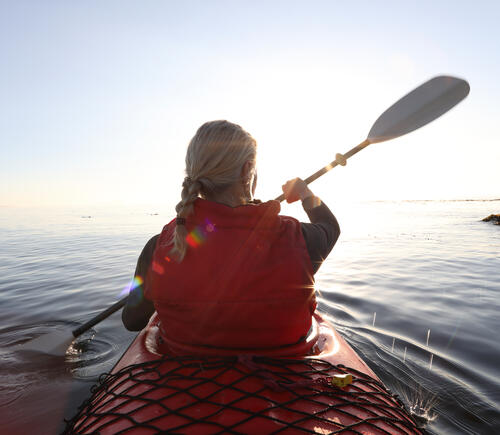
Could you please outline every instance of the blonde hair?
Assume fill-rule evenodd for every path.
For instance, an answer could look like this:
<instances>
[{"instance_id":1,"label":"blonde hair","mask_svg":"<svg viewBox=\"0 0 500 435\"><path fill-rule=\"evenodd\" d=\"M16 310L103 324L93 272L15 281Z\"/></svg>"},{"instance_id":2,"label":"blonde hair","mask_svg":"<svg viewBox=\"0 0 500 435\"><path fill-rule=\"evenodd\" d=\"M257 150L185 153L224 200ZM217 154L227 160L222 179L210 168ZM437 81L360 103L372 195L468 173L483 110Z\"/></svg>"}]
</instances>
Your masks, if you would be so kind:
<instances>
[{"instance_id":1,"label":"blonde hair","mask_svg":"<svg viewBox=\"0 0 500 435\"><path fill-rule=\"evenodd\" d=\"M240 126L224 120L206 122L199 128L189 144L186 156L186 177L182 185L181 200L176 206L177 218L185 219L192 213L194 201L200 196L209 197L219 194L235 184L241 181L241 172L244 164L248 161L256 162L256 140ZM174 245L170 254L180 262L185 256L187 249L186 238L188 234L185 225L179 223L175 228L172 240Z\"/></svg>"}]
</instances>

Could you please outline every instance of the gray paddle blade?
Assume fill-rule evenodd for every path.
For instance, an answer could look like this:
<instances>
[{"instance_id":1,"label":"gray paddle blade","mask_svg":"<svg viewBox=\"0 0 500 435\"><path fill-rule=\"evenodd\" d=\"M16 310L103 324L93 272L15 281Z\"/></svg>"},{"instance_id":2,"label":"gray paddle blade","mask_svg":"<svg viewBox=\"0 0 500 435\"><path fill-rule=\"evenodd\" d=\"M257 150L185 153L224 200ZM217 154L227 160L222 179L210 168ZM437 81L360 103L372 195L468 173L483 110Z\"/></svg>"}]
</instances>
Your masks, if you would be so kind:
<instances>
[{"instance_id":1,"label":"gray paddle blade","mask_svg":"<svg viewBox=\"0 0 500 435\"><path fill-rule=\"evenodd\" d=\"M449 76L439 76L429 80L406 95L386 110L377 120L372 127L367 138L370 143L383 142L403 135L422 127L445 113L461 101L468 95L470 88L468 83L464 80Z\"/></svg>"},{"instance_id":2,"label":"gray paddle blade","mask_svg":"<svg viewBox=\"0 0 500 435\"><path fill-rule=\"evenodd\" d=\"M25 351L64 356L67 350L75 338L70 332L66 331L56 330L29 341L21 345L21 350Z\"/></svg>"}]
</instances>

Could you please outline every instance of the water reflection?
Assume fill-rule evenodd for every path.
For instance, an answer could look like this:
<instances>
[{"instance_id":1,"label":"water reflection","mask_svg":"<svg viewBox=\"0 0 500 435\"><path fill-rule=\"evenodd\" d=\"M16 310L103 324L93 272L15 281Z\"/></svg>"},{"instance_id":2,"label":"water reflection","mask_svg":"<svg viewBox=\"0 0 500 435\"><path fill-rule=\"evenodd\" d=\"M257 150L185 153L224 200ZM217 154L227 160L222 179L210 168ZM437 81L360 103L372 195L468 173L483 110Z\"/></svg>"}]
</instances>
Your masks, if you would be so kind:
<instances>
[{"instance_id":1,"label":"water reflection","mask_svg":"<svg viewBox=\"0 0 500 435\"><path fill-rule=\"evenodd\" d=\"M336 204L334 210L342 226L342 235L336 247L317 275L317 286L321 293L320 309L328 313L338 329L390 389L402 397L433 433L489 433L500 426L500 347L498 343L500 299L500 232L497 227L480 222L481 218L495 211L499 203L387 203L348 205ZM22 211L9 217L6 211L0 217L2 251L0 255L0 271L5 279L0 286L0 315L3 329L0 333L0 419L14 433L32 433L32 428L47 428L46 433L58 433L62 418L72 416L80 402L88 396L89 388L101 372L107 372L134 336L123 330L118 314L98 325L94 331L76 341L64 359L27 358L13 350L15 345L34 337L51 327L81 324L114 302L118 293L130 281L137 257L145 242L171 218L165 214L152 216L135 211L106 213L91 209L65 212L57 216ZM75 322L46 322L52 320L71 319Z\"/></svg>"},{"instance_id":2,"label":"water reflection","mask_svg":"<svg viewBox=\"0 0 500 435\"><path fill-rule=\"evenodd\" d=\"M74 322L53 322L48 323L5 328L0 331L0 358L2 362L0 366L0 419L3 433L33 433L35 427L37 434L52 434L61 432L64 419L73 413L78 403L88 395L89 389L101 373L110 369L111 365L122 352L122 345L116 344L115 338L104 332L97 336L95 330L90 330L74 341L65 354L52 355L27 349L23 345L41 334L45 334L58 329L70 330L75 327Z\"/></svg>"}]
</instances>

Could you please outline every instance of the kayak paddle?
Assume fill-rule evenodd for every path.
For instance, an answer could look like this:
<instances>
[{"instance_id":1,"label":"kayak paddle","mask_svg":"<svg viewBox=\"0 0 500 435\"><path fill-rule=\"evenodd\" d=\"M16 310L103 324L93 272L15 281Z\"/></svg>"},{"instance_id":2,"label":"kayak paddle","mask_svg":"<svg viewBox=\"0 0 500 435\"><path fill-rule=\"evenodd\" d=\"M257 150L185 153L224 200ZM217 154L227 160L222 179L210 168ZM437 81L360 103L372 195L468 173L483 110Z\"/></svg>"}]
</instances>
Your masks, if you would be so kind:
<instances>
[{"instance_id":1,"label":"kayak paddle","mask_svg":"<svg viewBox=\"0 0 500 435\"><path fill-rule=\"evenodd\" d=\"M371 144L396 138L415 130L433 121L456 105L468 95L470 88L468 83L464 80L449 76L438 76L424 83L399 100L385 111L376 121L372 127L366 139L358 145L343 155L337 154L335 160L304 180L308 184L315 180L339 164L344 166L347 159ZM128 295L80 327L70 332L59 331L39 337L23 345L26 350L37 351L52 354L64 354L72 341L95 325L123 307L126 303ZM282 202L285 195L281 194L275 199Z\"/></svg>"},{"instance_id":2,"label":"kayak paddle","mask_svg":"<svg viewBox=\"0 0 500 435\"><path fill-rule=\"evenodd\" d=\"M464 80L449 76L437 76L424 83L403 97L381 114L372 127L365 140L345 154L336 154L336 159L304 180L307 185L338 165L345 166L347 159L371 144L385 141L399 137L411 132L427 124L441 116L461 101L468 95L470 88L468 83ZM285 200L284 193L274 200L281 201Z\"/></svg>"},{"instance_id":3,"label":"kayak paddle","mask_svg":"<svg viewBox=\"0 0 500 435\"><path fill-rule=\"evenodd\" d=\"M45 334L35 339L23 344L23 350L38 352L55 355L64 355L72 341L95 325L108 317L115 312L122 308L127 302L128 296L126 296L84 324L72 331L55 331L48 334Z\"/></svg>"}]
</instances>

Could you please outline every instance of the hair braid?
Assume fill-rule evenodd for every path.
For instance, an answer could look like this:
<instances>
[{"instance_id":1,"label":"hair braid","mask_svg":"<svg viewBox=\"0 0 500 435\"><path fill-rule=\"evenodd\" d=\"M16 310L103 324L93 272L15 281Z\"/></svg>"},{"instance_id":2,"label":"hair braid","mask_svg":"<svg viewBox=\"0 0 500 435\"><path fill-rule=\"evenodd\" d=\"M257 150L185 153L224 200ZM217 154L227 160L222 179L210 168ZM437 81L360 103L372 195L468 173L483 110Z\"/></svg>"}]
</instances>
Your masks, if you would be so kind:
<instances>
[{"instance_id":1,"label":"hair braid","mask_svg":"<svg viewBox=\"0 0 500 435\"><path fill-rule=\"evenodd\" d=\"M241 171L244 164L248 161L255 161L256 153L256 140L238 125L224 120L208 122L202 125L191 140L189 144L186 156L186 177L182 185L181 200L176 206L177 218L186 219L193 211L193 203L200 196L207 198L224 191L236 183L241 182ZM185 225L178 221L173 234L172 241L173 247L169 253L180 262L184 259L187 249L186 238L188 234Z\"/></svg>"},{"instance_id":2,"label":"hair braid","mask_svg":"<svg viewBox=\"0 0 500 435\"><path fill-rule=\"evenodd\" d=\"M198 181L193 181L188 177L186 177L181 194L181 200L175 207L178 218L185 218L191 214L193 209L193 202L197 199L201 189L201 183ZM180 262L184 258L187 248L185 240L188 234L185 225L176 225L172 240L174 246L170 253L175 258Z\"/></svg>"}]
</instances>

